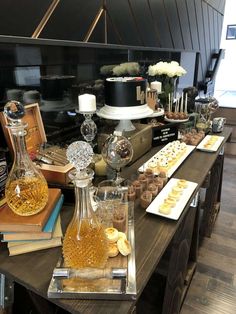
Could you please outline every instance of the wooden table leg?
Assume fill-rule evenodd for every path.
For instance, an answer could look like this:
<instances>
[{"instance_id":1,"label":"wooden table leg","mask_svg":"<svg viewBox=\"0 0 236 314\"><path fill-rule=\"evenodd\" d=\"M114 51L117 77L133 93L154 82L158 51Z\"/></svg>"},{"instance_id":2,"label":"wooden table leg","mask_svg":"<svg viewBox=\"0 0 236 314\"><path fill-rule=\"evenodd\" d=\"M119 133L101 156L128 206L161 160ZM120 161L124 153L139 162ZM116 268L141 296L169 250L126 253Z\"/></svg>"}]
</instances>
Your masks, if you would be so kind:
<instances>
[{"instance_id":1,"label":"wooden table leg","mask_svg":"<svg viewBox=\"0 0 236 314\"><path fill-rule=\"evenodd\" d=\"M170 246L170 257L168 269L167 274L165 291L162 310L162 314L166 314L179 313L183 300L183 296L185 288L185 280L188 272L188 268L190 253L190 249L192 244L193 229L194 227L196 211L196 207L190 207L188 212L183 222L180 226Z\"/></svg>"},{"instance_id":2,"label":"wooden table leg","mask_svg":"<svg viewBox=\"0 0 236 314\"><path fill-rule=\"evenodd\" d=\"M209 186L206 191L204 206L202 219L200 229L200 235L210 237L212 232L213 227L218 213L220 209L221 190L222 186L223 165L224 161L224 154L219 154L211 170L210 182Z\"/></svg>"}]
</instances>

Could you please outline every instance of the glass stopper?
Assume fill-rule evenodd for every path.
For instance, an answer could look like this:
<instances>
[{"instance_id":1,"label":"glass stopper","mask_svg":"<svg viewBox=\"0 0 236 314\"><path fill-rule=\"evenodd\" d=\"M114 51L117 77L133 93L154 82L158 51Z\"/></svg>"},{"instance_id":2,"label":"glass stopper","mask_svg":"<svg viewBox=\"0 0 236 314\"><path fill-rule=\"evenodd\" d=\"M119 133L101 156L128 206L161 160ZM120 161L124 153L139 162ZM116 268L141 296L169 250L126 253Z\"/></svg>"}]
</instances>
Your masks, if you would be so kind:
<instances>
[{"instance_id":1,"label":"glass stopper","mask_svg":"<svg viewBox=\"0 0 236 314\"><path fill-rule=\"evenodd\" d=\"M69 145L66 152L67 158L69 161L76 169L78 171L85 169L92 161L93 155L93 150L91 146L87 143L83 141L76 141Z\"/></svg>"},{"instance_id":2,"label":"glass stopper","mask_svg":"<svg viewBox=\"0 0 236 314\"><path fill-rule=\"evenodd\" d=\"M7 117L10 121L14 123L15 122L19 122L19 121L25 114L25 110L23 104L20 102L12 100L12 101L7 102L7 103L4 107L4 112Z\"/></svg>"}]
</instances>

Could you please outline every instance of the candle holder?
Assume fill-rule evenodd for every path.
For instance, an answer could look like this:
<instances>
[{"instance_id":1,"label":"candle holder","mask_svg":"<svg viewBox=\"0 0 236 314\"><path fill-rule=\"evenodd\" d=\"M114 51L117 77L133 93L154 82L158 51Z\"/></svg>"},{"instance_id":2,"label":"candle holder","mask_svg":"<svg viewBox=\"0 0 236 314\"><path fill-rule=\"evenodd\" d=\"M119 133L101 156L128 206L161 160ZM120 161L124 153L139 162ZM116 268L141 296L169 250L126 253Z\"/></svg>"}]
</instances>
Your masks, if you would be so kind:
<instances>
[{"instance_id":1,"label":"candle holder","mask_svg":"<svg viewBox=\"0 0 236 314\"><path fill-rule=\"evenodd\" d=\"M83 114L85 119L80 128L81 133L84 138L86 142L90 144L92 148L95 146L92 142L96 136L97 132L97 127L95 123L92 119L93 114L96 112L96 99L95 95L91 94L84 94L78 96L79 109L78 113Z\"/></svg>"},{"instance_id":2,"label":"candle holder","mask_svg":"<svg viewBox=\"0 0 236 314\"><path fill-rule=\"evenodd\" d=\"M86 141L86 142L90 144L92 148L96 145L92 143L94 142L93 141L96 136L97 132L97 127L94 121L92 120L93 112L79 112L84 115L85 120L84 121L81 125L80 130L83 137Z\"/></svg>"}]
</instances>

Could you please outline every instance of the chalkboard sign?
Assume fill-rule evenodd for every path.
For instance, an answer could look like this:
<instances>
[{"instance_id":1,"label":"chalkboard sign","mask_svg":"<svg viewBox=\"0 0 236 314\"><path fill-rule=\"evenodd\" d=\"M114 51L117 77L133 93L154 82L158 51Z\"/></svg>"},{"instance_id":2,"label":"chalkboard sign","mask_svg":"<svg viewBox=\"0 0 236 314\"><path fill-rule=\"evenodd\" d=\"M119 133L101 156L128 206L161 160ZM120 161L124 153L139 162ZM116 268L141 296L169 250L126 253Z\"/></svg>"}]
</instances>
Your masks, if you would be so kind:
<instances>
[{"instance_id":1,"label":"chalkboard sign","mask_svg":"<svg viewBox=\"0 0 236 314\"><path fill-rule=\"evenodd\" d=\"M170 123L160 126L153 126L152 131L152 146L164 145L168 143L177 139L178 137L178 132L177 123Z\"/></svg>"}]
</instances>

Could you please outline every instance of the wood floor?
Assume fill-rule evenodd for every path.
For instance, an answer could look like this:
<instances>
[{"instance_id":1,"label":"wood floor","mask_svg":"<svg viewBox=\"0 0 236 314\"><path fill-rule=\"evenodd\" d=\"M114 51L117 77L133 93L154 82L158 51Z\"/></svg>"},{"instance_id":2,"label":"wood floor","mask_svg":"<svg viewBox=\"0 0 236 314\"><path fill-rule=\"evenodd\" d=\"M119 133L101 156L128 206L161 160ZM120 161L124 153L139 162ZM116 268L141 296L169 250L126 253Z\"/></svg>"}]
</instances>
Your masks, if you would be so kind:
<instances>
[{"instance_id":1,"label":"wood floor","mask_svg":"<svg viewBox=\"0 0 236 314\"><path fill-rule=\"evenodd\" d=\"M222 195L221 209L216 222L211 238L204 238L199 248L198 265L181 311L181 314L236 314L236 157L226 157L225 160Z\"/></svg>"}]
</instances>

